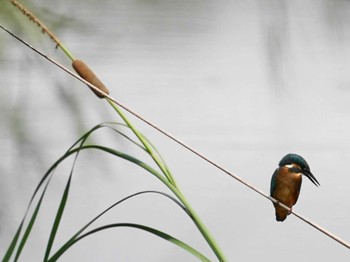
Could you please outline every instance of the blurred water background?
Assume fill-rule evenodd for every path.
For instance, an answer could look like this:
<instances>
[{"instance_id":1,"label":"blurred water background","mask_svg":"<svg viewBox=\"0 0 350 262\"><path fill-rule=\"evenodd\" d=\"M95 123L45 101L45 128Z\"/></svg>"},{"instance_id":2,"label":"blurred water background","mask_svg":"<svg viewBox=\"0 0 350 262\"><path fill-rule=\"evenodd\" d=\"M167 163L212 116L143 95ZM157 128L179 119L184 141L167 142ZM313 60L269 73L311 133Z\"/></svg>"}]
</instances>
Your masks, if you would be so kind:
<instances>
[{"instance_id":1,"label":"blurred water background","mask_svg":"<svg viewBox=\"0 0 350 262\"><path fill-rule=\"evenodd\" d=\"M35 0L27 4L59 37L75 56L85 60L110 89L112 96L267 193L271 176L280 159L288 152L298 153L305 157L322 187L317 188L305 178L300 198L294 209L350 242L350 177L347 169L350 161L350 48L350 2L345 0L299 1L239 1L211 0L161 1L151 0L51 1ZM82 84L49 63L5 33L0 31L0 59L1 73L0 108L0 254L6 249L22 218L33 190L45 172L79 136L98 123L119 120L104 100L99 100ZM313 261L349 261L350 251L291 215L284 223L276 223L272 204L130 115L135 125L158 147L188 198L209 228L230 261ZM56 242L57 247L97 213L123 197L140 190L154 189L167 191L157 180L134 166L97 152L85 152L78 160L69 202ZM132 229L114 229L86 239L62 256L61 261L197 261L189 254L162 240ZM159 228L194 246L215 260L213 255L191 221L172 203L158 196L138 197L120 206L98 223L136 222ZM24 261L37 261L42 258L53 216L72 163L68 161L57 170L29 246L24 249ZM1 24L69 67L69 63L60 50L55 50L53 43L6 1L1 0ZM109 132L103 131L94 136L95 141L137 154L133 146Z\"/></svg>"}]
</instances>

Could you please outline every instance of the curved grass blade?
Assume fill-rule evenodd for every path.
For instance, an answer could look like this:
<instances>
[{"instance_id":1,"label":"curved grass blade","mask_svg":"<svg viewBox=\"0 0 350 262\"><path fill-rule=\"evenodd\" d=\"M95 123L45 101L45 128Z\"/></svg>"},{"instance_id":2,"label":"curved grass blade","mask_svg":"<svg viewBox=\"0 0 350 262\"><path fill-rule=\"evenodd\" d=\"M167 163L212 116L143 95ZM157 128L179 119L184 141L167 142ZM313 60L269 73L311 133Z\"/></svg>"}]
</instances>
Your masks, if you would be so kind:
<instances>
[{"instance_id":1,"label":"curved grass blade","mask_svg":"<svg viewBox=\"0 0 350 262\"><path fill-rule=\"evenodd\" d=\"M84 138L81 142L79 146L79 148L75 149L76 150L76 154L74 160L66 186L62 197L60 203L55 219L50 235L46 250L45 252L44 261L47 261L50 255L50 252L56 235L58 230L59 225L61 221L63 214L68 198L69 191L71 183L75 165L81 149L83 145L87 138L87 136L83 136Z\"/></svg>"},{"instance_id":2,"label":"curved grass blade","mask_svg":"<svg viewBox=\"0 0 350 262\"><path fill-rule=\"evenodd\" d=\"M171 181L175 186L175 182L167 165L165 161L162 157L160 153L154 144L150 143L152 142L140 132L139 131L139 135L144 139L144 143L156 153L157 158L158 158L160 163L164 166L164 170L168 173L164 175L169 175ZM122 132L111 126L107 126L108 125L119 125L129 129L132 131L132 129L127 125L122 123L112 122L105 122L106 126L105 127L107 127L114 131L129 141L145 151L150 155L149 150L148 150L143 146L144 145L137 142Z\"/></svg>"},{"instance_id":3,"label":"curved grass blade","mask_svg":"<svg viewBox=\"0 0 350 262\"><path fill-rule=\"evenodd\" d=\"M49 257L52 246L58 229L64 210L65 206L67 202L69 191L70 186L71 182L71 175L68 180L67 184L62 197L55 219L50 235L46 250L45 254L44 261L47 261L48 257Z\"/></svg>"},{"instance_id":4,"label":"curved grass blade","mask_svg":"<svg viewBox=\"0 0 350 262\"><path fill-rule=\"evenodd\" d=\"M84 135L81 140L80 143L79 147L74 149L70 148L69 154L70 153L74 152L76 154L70 174L69 178L66 185L58 210L56 214L55 220L52 228L51 231L49 239L45 253L44 261L47 261L50 255L50 251L51 251L54 240L58 230L59 225L61 221L63 214L68 198L69 191L73 174L74 168L79 154L81 150L88 148L87 146L83 146L86 140L91 133L99 128L106 127L112 128L105 123L102 124L97 126ZM111 128L114 130L119 133L119 131L115 129ZM76 142L76 144L74 146L78 144Z\"/></svg>"},{"instance_id":5,"label":"curved grass blade","mask_svg":"<svg viewBox=\"0 0 350 262\"><path fill-rule=\"evenodd\" d=\"M40 189L44 184L45 181L52 176L53 170L63 161L71 155L78 152L80 150L73 148L80 143L80 149L82 149L82 145L95 130L106 127L111 129L124 137L130 141L143 150L147 151L143 146L132 139L120 131L112 127L112 125L120 125L129 128L127 125L119 123L113 122L106 122L95 126L92 128L75 142L66 152L63 156L58 159L49 169L42 178L38 184L31 198L29 203L25 214L8 249L3 258L3 261L9 261L14 251L17 244L24 225L25 220L35 197L38 193ZM34 212L26 229L25 234L22 238L21 243L16 253L16 260L17 260L24 246L34 224L37 215L40 209L41 201L37 203L37 204ZM47 188L49 184L49 179L40 198L42 200L46 192L46 188ZM128 159L135 163L136 162L141 163L141 161L133 161L132 157L128 158ZM157 177L161 176L158 172ZM153 175L155 170L152 170ZM149 172L149 168L147 168Z\"/></svg>"},{"instance_id":6,"label":"curved grass blade","mask_svg":"<svg viewBox=\"0 0 350 262\"><path fill-rule=\"evenodd\" d=\"M184 212L188 214L187 210L177 199L170 195L163 192L157 191L141 191L128 196L120 200L109 207L102 212L100 214L90 221L75 234L47 261L56 261L62 254L68 250L70 246L72 246L75 241L81 234L87 228L98 219L112 209L118 205L131 198L144 194L150 194L150 193L163 195L164 196L168 198L177 204Z\"/></svg>"},{"instance_id":7,"label":"curved grass blade","mask_svg":"<svg viewBox=\"0 0 350 262\"><path fill-rule=\"evenodd\" d=\"M210 260L202 254L190 246L178 239L164 232L157 229L142 225L138 224L128 223L117 223L115 224L111 224L96 228L96 229L92 230L77 238L72 242L68 248L84 238L95 233L112 228L125 227L127 227L139 229L155 235L168 241L187 251L196 257L201 261L210 262ZM48 262L52 262L56 261L58 257L56 258L49 259Z\"/></svg>"},{"instance_id":8,"label":"curved grass blade","mask_svg":"<svg viewBox=\"0 0 350 262\"><path fill-rule=\"evenodd\" d=\"M97 145L85 145L81 147L81 150L90 149L97 149L106 152L124 159L137 165L145 169L149 172L153 174L159 178L163 181L166 181L164 177L158 172L150 166L144 162L132 156L115 149L103 146Z\"/></svg>"},{"instance_id":9,"label":"curved grass blade","mask_svg":"<svg viewBox=\"0 0 350 262\"><path fill-rule=\"evenodd\" d=\"M44 179L40 182L40 186L37 187L27 207L27 209L18 229L17 230L15 235L3 259L4 262L5 262L9 261L13 253L16 246L25 221L32 203L33 203L34 198L39 190L41 186L50 173L53 171L56 166L53 166L45 175L45 179ZM16 253L16 256L14 261L17 261L26 242L30 234L31 230L33 226L39 210L51 177L50 176L48 181L47 179L47 182L38 202L25 231Z\"/></svg>"},{"instance_id":10,"label":"curved grass blade","mask_svg":"<svg viewBox=\"0 0 350 262\"><path fill-rule=\"evenodd\" d=\"M131 138L130 137L119 130L111 126L114 125L119 125L126 128L130 129L126 124L114 122L104 122L105 126L103 126L112 130L120 135L138 147L147 152L146 148L141 144L137 142Z\"/></svg>"},{"instance_id":11,"label":"curved grass blade","mask_svg":"<svg viewBox=\"0 0 350 262\"><path fill-rule=\"evenodd\" d=\"M170 181L172 182L175 187L176 185L176 183L174 179L170 170L165 161L158 150L152 142L146 137L141 133L140 134L143 138L148 144L150 148L152 148L157 155L159 159L163 165L164 166L164 170L167 172L167 176L168 176Z\"/></svg>"},{"instance_id":12,"label":"curved grass blade","mask_svg":"<svg viewBox=\"0 0 350 262\"><path fill-rule=\"evenodd\" d=\"M140 132L139 131L139 136L144 140L142 145L139 143L132 139L128 136L120 131L116 129L111 126L108 126L108 127L134 144L148 153L152 158L152 159L157 158L157 160L163 167L163 169L161 169L164 173L164 174L172 184L176 187L176 183L172 175L170 170L167 165L165 161L158 150L155 146L155 145L151 143L151 141ZM120 123L112 122L108 122L105 124L109 124L114 125L112 124L120 125L129 129L132 131L132 130L128 125ZM147 150L144 146L145 145L151 150ZM152 151L155 152L151 154L150 151Z\"/></svg>"},{"instance_id":13,"label":"curved grass blade","mask_svg":"<svg viewBox=\"0 0 350 262\"><path fill-rule=\"evenodd\" d=\"M49 184L50 178L51 178L51 176L45 186L44 190L38 202L36 207L28 224L21 241L17 250L16 255L14 261L17 261L22 251L29 236L36 219L38 213L40 209L43 198L44 198L45 192Z\"/></svg>"},{"instance_id":14,"label":"curved grass blade","mask_svg":"<svg viewBox=\"0 0 350 262\"><path fill-rule=\"evenodd\" d=\"M167 179L150 166L138 159L119 151L110 148L97 145L83 145L89 136L95 131L100 128L104 127L108 127L119 133L119 131L108 125L110 123L104 123L94 127L84 135L77 141L73 145L65 154L52 165L40 182L35 191L28 207L28 209L35 196L40 188L48 177L50 178L51 173L61 162L72 154L77 153L74 164L78 155L81 150L90 149L98 149L107 152L124 159L129 161L141 167L157 177L159 179L171 190L177 195L179 195L177 188ZM53 243L64 209L68 196L70 183L72 174L71 172L70 178L68 182L60 204L50 236L45 255L45 262L49 257L50 253ZM37 214L40 208L41 201L37 206L35 214L32 216L31 221L28 226L25 235L22 239L20 247L17 253L17 259L25 243L31 229L33 225ZM11 244L8 254L5 258L9 259L13 251L22 229L23 223L22 223ZM79 142L80 144L78 148L74 148ZM46 191L44 190L41 197L43 197ZM47 187L50 180L48 179L46 187ZM72 172L73 172L74 165L73 163ZM190 213L185 209L188 214ZM23 222L26 216L25 216L22 222ZM126 136L125 137L132 140Z\"/></svg>"},{"instance_id":15,"label":"curved grass blade","mask_svg":"<svg viewBox=\"0 0 350 262\"><path fill-rule=\"evenodd\" d=\"M30 200L23 218L4 256L2 261L6 262L10 260L11 256L12 256L18 241L30 208L33 203L35 197L46 180L47 180L47 184L46 183L45 188L47 188L50 180L47 179L51 177L53 171L61 162L72 154L77 151L72 149L79 143L86 140L93 132L105 126L109 123L102 123L92 128L85 134L80 138L68 149L66 153L53 164L45 174L38 184ZM25 235L22 238L21 243L17 251L16 255L17 260L22 250L31 230L36 218L36 216L40 208L41 202L37 204L35 210L36 214L33 214L29 223L26 229ZM46 189L44 189L40 198L41 199L45 196Z\"/></svg>"},{"instance_id":16,"label":"curved grass blade","mask_svg":"<svg viewBox=\"0 0 350 262\"><path fill-rule=\"evenodd\" d=\"M23 220L20 225L16 232L16 233L7 251L4 256L2 261L4 262L8 262L10 259L14 250L16 245L19 238L20 233L23 226L24 220Z\"/></svg>"},{"instance_id":17,"label":"curved grass blade","mask_svg":"<svg viewBox=\"0 0 350 262\"><path fill-rule=\"evenodd\" d=\"M137 165L141 167L158 178L162 182L172 191L178 196L180 194L177 188L165 177L153 168L144 162L132 156L117 150L108 147L97 145L86 145L81 147L81 150L88 149L96 149L101 150L106 152L124 159Z\"/></svg>"},{"instance_id":18,"label":"curved grass blade","mask_svg":"<svg viewBox=\"0 0 350 262\"><path fill-rule=\"evenodd\" d=\"M177 186L173 177L168 171L166 167L164 166L163 161L160 160L158 156L153 150L153 149L143 135L136 129L118 106L112 101L108 99L108 102L119 115L123 120L127 126L128 126L143 145L147 151L154 161L158 166L165 176L168 181L176 188L177 188Z\"/></svg>"},{"instance_id":19,"label":"curved grass blade","mask_svg":"<svg viewBox=\"0 0 350 262\"><path fill-rule=\"evenodd\" d=\"M87 146L83 146L82 149L86 149L91 148L98 149L112 154L125 159L141 167L149 172L155 176L169 188L178 198L186 207L191 218L194 223L201 233L220 261L224 261L226 260L223 255L220 249L208 230L205 225L193 209L189 204L187 200L179 189L173 185L169 180L159 173L154 169L145 163L131 156L116 150L110 148L97 145L89 145Z\"/></svg>"}]
</instances>

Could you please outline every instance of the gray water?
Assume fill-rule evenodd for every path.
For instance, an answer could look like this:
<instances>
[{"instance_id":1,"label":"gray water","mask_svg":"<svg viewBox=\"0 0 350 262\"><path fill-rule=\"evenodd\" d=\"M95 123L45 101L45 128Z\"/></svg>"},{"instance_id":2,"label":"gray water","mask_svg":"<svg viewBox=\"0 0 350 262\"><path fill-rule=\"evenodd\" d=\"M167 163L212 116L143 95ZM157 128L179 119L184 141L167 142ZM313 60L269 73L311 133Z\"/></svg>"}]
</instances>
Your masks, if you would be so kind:
<instances>
[{"instance_id":1,"label":"gray water","mask_svg":"<svg viewBox=\"0 0 350 262\"><path fill-rule=\"evenodd\" d=\"M350 181L347 166L350 160L350 117L348 113L350 106L350 3L346 1L80 1L69 2L36 0L33 6L75 56L83 59L90 65L109 88L113 97L268 194L271 175L285 153L294 152L304 156L321 185L318 189L309 180L304 180L300 197L294 210L350 242ZM53 66L1 31L0 148L0 247L3 251L8 245L24 213L33 190L44 173L81 134L100 122L119 120L108 105L94 96L85 86ZM273 204L200 159L135 118L128 115L133 122L159 149L187 197L204 221L230 261L308 261L348 261L350 257L348 250L292 215L283 223L275 222ZM134 192L150 189L166 191L159 181L132 165L97 152L82 153L78 160L69 201L54 249L107 206ZM62 261L196 261L191 255L162 240L133 229L113 229L83 240L62 257ZM159 228L192 245L215 261L214 256L188 217L171 202L161 197L151 195L137 198L120 206L96 224L127 222L139 223ZM56 172L41 214L24 253L25 261L41 260L58 202L72 163L67 160ZM67 60L40 31L33 26L22 28L3 15L2 23L51 56L68 66ZM138 150L110 132L102 131L94 136L94 140L138 155Z\"/></svg>"}]
</instances>

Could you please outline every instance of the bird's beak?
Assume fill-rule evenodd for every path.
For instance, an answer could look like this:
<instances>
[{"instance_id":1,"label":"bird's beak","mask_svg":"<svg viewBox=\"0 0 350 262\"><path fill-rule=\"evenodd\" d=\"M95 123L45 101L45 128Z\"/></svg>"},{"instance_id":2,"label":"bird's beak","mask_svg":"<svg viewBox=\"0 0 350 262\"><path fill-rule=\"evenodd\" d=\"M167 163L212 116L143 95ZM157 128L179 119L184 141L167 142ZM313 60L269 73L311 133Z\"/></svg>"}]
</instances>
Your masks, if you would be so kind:
<instances>
[{"instance_id":1,"label":"bird's beak","mask_svg":"<svg viewBox=\"0 0 350 262\"><path fill-rule=\"evenodd\" d=\"M317 186L318 186L320 185L316 178L315 178L311 172L312 171L306 170L304 170L303 174L311 180L311 182Z\"/></svg>"}]
</instances>

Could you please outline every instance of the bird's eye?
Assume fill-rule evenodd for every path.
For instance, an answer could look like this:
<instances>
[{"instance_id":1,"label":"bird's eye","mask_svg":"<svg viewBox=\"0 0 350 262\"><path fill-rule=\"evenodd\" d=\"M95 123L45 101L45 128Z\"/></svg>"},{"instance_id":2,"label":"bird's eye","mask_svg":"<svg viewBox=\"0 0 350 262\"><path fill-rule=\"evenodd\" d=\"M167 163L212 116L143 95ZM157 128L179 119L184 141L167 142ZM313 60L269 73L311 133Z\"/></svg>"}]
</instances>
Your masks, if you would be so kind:
<instances>
[{"instance_id":1,"label":"bird's eye","mask_svg":"<svg viewBox=\"0 0 350 262\"><path fill-rule=\"evenodd\" d=\"M289 169L290 171L294 173L303 173L305 172L301 169L297 167L293 166L290 168Z\"/></svg>"}]
</instances>

